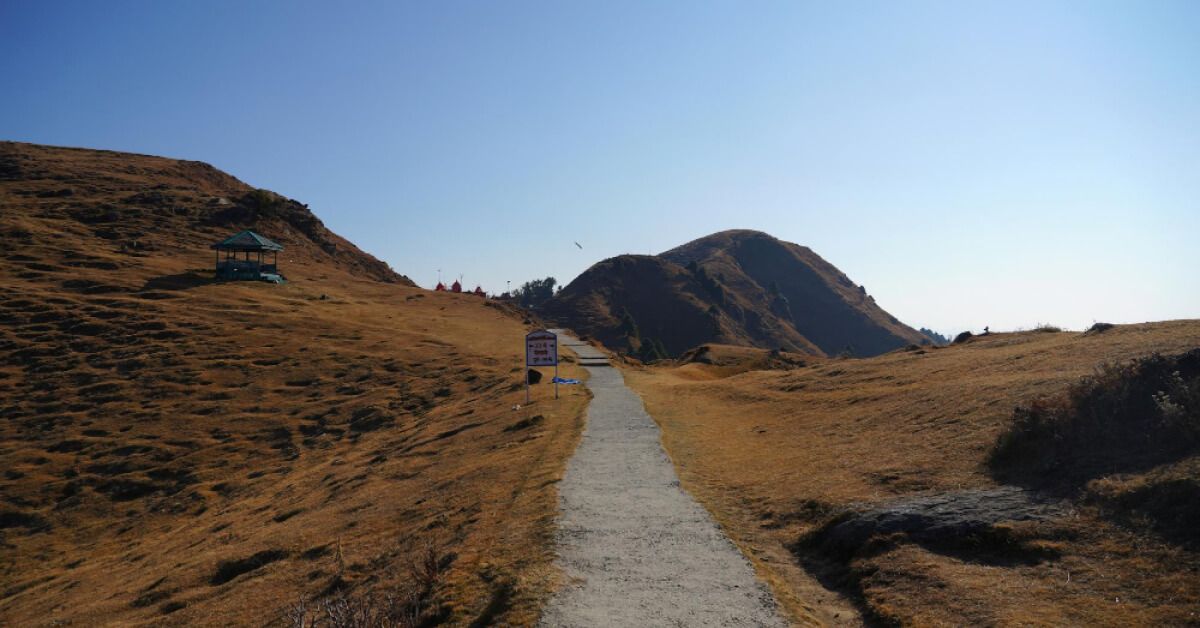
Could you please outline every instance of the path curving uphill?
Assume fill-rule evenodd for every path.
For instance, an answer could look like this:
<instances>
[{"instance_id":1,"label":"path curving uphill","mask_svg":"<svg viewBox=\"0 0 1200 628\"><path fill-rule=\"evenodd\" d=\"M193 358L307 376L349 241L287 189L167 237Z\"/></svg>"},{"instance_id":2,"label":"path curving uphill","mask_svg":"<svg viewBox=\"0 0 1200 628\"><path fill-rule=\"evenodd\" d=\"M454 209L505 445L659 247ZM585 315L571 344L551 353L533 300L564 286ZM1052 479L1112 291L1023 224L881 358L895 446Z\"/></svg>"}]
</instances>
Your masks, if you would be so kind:
<instances>
[{"instance_id":1,"label":"path curving uphill","mask_svg":"<svg viewBox=\"0 0 1200 628\"><path fill-rule=\"evenodd\" d=\"M587 412L587 424L581 443L570 461L559 491L561 515L557 539L559 551L558 563L568 580L547 605L541 620L541 626L784 626L768 588L756 579L752 567L699 504L681 488L673 466L660 444L658 427L646 412L639 397L625 385L620 371L607 365L602 352L555 329L561 344L575 351L590 374L588 385L594 395Z\"/></svg>"}]
</instances>

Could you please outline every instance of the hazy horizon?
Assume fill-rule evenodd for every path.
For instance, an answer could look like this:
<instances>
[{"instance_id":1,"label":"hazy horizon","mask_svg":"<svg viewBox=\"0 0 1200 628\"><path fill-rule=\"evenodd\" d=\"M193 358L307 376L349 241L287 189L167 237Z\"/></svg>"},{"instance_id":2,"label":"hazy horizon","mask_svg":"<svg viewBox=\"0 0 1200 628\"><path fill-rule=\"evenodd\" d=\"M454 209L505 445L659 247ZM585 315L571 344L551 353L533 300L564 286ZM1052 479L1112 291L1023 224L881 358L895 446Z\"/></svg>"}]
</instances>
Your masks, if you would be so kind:
<instances>
[{"instance_id":1,"label":"hazy horizon","mask_svg":"<svg viewBox=\"0 0 1200 628\"><path fill-rule=\"evenodd\" d=\"M1200 3L1118 3L704 4L362 4L346 7L309 3L16 2L0 4L0 67L8 87L0 105L0 139L138 152L205 161L246 181L307 203L329 227L427 287L439 271L494 292L549 274L565 284L591 264L620 253L658 253L719 230L747 227L809 247L873 294L879 305L910 326L940 331L1029 328L1043 322L1080 330L1095 321L1122 323L1200 317L1195 239L1200 223Z\"/></svg>"}]
</instances>

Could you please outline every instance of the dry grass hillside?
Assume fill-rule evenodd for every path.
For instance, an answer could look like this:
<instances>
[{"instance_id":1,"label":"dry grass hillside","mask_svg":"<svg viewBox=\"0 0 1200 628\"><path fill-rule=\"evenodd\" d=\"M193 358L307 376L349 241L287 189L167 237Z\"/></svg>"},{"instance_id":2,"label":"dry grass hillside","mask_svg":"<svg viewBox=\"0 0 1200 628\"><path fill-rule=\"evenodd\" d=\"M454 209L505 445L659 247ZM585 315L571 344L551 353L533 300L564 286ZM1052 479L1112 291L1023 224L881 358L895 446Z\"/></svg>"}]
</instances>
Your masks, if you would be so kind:
<instances>
[{"instance_id":1,"label":"dry grass hillside","mask_svg":"<svg viewBox=\"0 0 1200 628\"><path fill-rule=\"evenodd\" d=\"M474 297L423 291L328 230L303 205L251 188L204 164L136 155L0 143L0 536L0 625L180 625L281 624L296 599L330 596L343 602L391 596L391 610L406 617L457 624L531 621L551 581L554 485L579 434L586 391L568 386L557 404L535 386L536 403L519 408L522 316ZM288 284L212 283L210 243L248 226L287 246L279 261Z\"/></svg>"},{"instance_id":2,"label":"dry grass hillside","mask_svg":"<svg viewBox=\"0 0 1200 628\"><path fill-rule=\"evenodd\" d=\"M99 150L64 148L0 141L0 195L6 209L0 240L9 252L9 262L24 263L22 279L32 279L54 260L13 258L24 247L48 247L51 254L58 252L63 267L116 271L139 267L148 256L174 256L177 249L197 254L241 228L254 227L288 248L282 260L293 272L303 269L316 278L334 268L365 278L412 285L410 281L332 232L304 205L268 191L253 188L210 165L200 162ZM120 265L86 258L90 246L122 253ZM158 278L145 288L172 287L195 279L182 275ZM196 263L207 261L198 255L192 256Z\"/></svg>"},{"instance_id":3,"label":"dry grass hillside","mask_svg":"<svg viewBox=\"0 0 1200 628\"><path fill-rule=\"evenodd\" d=\"M762 356L747 356L741 369L732 355L717 364L698 363L631 370L627 378L664 429L664 441L687 487L702 500L749 555L799 621L899 623L909 625L1178 625L1200 623L1200 555L1196 555L1196 491L1200 481L1200 429L1196 356L1130 363L1156 352L1176 356L1200 346L1200 321L1178 321L1113 327L1099 333L1033 332L988 335L947 347L911 347L869 359L809 360L808 365L761 370ZM1120 406L1150 415L1116 434L1129 444L1122 448L1107 432L1125 411L1091 412L1124 398ZM1034 461L1013 450L1038 452Z\"/></svg>"},{"instance_id":4,"label":"dry grass hillside","mask_svg":"<svg viewBox=\"0 0 1200 628\"><path fill-rule=\"evenodd\" d=\"M599 262L573 281L545 306L547 315L576 330L599 339L611 348L645 355L643 342L661 343L667 354L675 357L702 343L740 345L818 355L875 355L912 343L927 343L928 339L881 309L867 291L809 249L756 231L734 230L712 234L656 256L625 255Z\"/></svg>"}]
</instances>

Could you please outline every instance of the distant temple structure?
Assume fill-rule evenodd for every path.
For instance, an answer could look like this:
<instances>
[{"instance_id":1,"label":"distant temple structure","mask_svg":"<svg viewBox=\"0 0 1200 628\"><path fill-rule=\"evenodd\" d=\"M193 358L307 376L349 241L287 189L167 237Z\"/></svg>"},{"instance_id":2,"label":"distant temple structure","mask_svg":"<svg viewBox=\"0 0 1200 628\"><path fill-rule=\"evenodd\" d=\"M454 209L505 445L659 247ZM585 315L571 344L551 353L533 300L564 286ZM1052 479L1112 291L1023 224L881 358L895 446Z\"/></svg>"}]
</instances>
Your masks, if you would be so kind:
<instances>
[{"instance_id":1,"label":"distant temple structure","mask_svg":"<svg viewBox=\"0 0 1200 628\"><path fill-rule=\"evenodd\" d=\"M276 283L284 283L284 277L278 272L277 263L278 252L283 250L283 246L250 230L245 230L211 246L216 252L216 262L215 275L218 279L229 280L258 280ZM271 263L266 262L267 253L272 255Z\"/></svg>"},{"instance_id":2,"label":"distant temple structure","mask_svg":"<svg viewBox=\"0 0 1200 628\"><path fill-rule=\"evenodd\" d=\"M447 291L455 293L463 293L464 291L461 282L456 280L448 287L439 280L434 289L436 291L443 292ZM473 291L467 293L486 298L486 294L483 290L481 286L477 285Z\"/></svg>"}]
</instances>

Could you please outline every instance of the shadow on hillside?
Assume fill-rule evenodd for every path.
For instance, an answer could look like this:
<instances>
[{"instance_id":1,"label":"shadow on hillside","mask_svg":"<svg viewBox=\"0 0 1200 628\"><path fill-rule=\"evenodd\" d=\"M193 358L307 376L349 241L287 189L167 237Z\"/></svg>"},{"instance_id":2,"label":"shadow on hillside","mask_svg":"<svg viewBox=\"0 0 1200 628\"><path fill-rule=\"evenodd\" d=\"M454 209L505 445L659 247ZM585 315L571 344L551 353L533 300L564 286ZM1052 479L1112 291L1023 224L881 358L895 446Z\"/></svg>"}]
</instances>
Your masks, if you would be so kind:
<instances>
[{"instance_id":1,"label":"shadow on hillside","mask_svg":"<svg viewBox=\"0 0 1200 628\"><path fill-rule=\"evenodd\" d=\"M964 563L995 568L1013 568L1034 566L1061 557L1055 547L1043 541L1062 541L1071 533L1053 522L1067 512L1064 504L1016 487L1008 486L989 489L964 490L899 498L860 509L848 508L830 515L787 547L798 562L827 589L844 595L860 611L866 626L895 626L903 622L886 604L880 604L866 593L870 578L885 564L901 577L916 577L914 572L886 555L904 545L914 544L928 552L953 558Z\"/></svg>"},{"instance_id":2,"label":"shadow on hillside","mask_svg":"<svg viewBox=\"0 0 1200 628\"><path fill-rule=\"evenodd\" d=\"M212 278L192 271L181 273L151 278L145 282L139 291L169 290L176 291L189 289L215 282Z\"/></svg>"}]
</instances>

